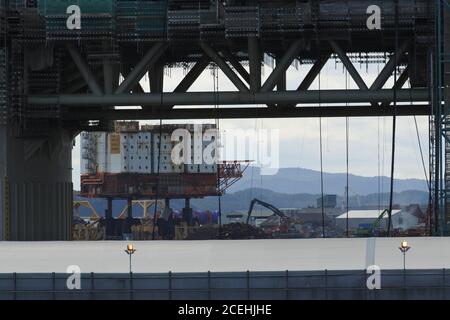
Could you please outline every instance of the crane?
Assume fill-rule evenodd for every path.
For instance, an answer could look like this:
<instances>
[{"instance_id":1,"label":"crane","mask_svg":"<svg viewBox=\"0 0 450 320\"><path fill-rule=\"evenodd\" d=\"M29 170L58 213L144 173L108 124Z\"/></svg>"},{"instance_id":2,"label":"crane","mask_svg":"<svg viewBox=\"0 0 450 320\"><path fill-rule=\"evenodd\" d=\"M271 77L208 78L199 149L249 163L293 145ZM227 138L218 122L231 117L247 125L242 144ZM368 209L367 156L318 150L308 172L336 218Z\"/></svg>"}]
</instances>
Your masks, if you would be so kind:
<instances>
[{"instance_id":1,"label":"crane","mask_svg":"<svg viewBox=\"0 0 450 320\"><path fill-rule=\"evenodd\" d=\"M251 201L250 206L248 212L247 220L246 223L249 224L249 221L255 204L257 203L261 205L274 212L274 214L282 218L283 219L287 219L287 217L284 213L274 206L270 204L260 200L256 198L255 198Z\"/></svg>"}]
</instances>

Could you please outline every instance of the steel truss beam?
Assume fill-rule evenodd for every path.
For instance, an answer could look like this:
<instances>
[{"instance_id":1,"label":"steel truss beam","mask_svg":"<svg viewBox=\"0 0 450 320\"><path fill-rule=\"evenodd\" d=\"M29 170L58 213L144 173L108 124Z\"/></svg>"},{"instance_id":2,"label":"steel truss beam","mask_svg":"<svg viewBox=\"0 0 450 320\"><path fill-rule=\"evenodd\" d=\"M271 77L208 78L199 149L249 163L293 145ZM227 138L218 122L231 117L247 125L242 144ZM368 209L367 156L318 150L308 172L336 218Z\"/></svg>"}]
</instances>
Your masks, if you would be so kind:
<instances>
[{"instance_id":1,"label":"steel truss beam","mask_svg":"<svg viewBox=\"0 0 450 320\"><path fill-rule=\"evenodd\" d=\"M352 63L344 50L340 47L336 41L330 40L329 42L333 50L338 56L341 61L357 85L359 89L363 90L367 90L368 88L366 84Z\"/></svg>"},{"instance_id":2,"label":"steel truss beam","mask_svg":"<svg viewBox=\"0 0 450 320\"><path fill-rule=\"evenodd\" d=\"M88 85L90 89L94 94L98 95L102 95L103 91L100 86L95 76L89 67L89 66L76 47L69 44L67 48L73 60L85 81Z\"/></svg>"},{"instance_id":3,"label":"steel truss beam","mask_svg":"<svg viewBox=\"0 0 450 320\"><path fill-rule=\"evenodd\" d=\"M250 75L247 71L238 60L233 55L229 50L225 49L224 48L221 52L225 59L230 62L230 63L233 67L244 80L249 84L250 84Z\"/></svg>"},{"instance_id":4,"label":"steel truss beam","mask_svg":"<svg viewBox=\"0 0 450 320\"><path fill-rule=\"evenodd\" d=\"M404 42L403 44L385 66L376 79L370 88L372 90L377 90L382 89L394 71L397 66L397 62L398 64L400 62L408 47L408 42Z\"/></svg>"},{"instance_id":5,"label":"steel truss beam","mask_svg":"<svg viewBox=\"0 0 450 320\"><path fill-rule=\"evenodd\" d=\"M198 78L210 63L210 59L206 56L203 56L191 69L179 84L174 90L175 93L178 93L187 92L188 90Z\"/></svg>"},{"instance_id":6,"label":"steel truss beam","mask_svg":"<svg viewBox=\"0 0 450 320\"><path fill-rule=\"evenodd\" d=\"M129 91L138 83L151 67L155 63L156 63L168 47L168 43L163 42L159 42L154 45L144 56L130 73L124 80L116 91L116 94L121 94Z\"/></svg>"},{"instance_id":7,"label":"steel truss beam","mask_svg":"<svg viewBox=\"0 0 450 320\"><path fill-rule=\"evenodd\" d=\"M218 66L224 73L228 78L236 87L239 91L244 92L249 92L249 89L229 66L226 62L214 49L204 42L203 41L199 43L201 44L200 45L203 50Z\"/></svg>"},{"instance_id":8,"label":"steel truss beam","mask_svg":"<svg viewBox=\"0 0 450 320\"><path fill-rule=\"evenodd\" d=\"M323 68L328 61L331 55L327 55L326 57L318 59L307 74L302 82L297 89L299 91L304 91L308 90Z\"/></svg>"},{"instance_id":9,"label":"steel truss beam","mask_svg":"<svg viewBox=\"0 0 450 320\"><path fill-rule=\"evenodd\" d=\"M149 73L149 77L150 91L153 93L159 93L163 92L164 82L164 62L161 60L151 66L148 71Z\"/></svg>"},{"instance_id":10,"label":"steel truss beam","mask_svg":"<svg viewBox=\"0 0 450 320\"><path fill-rule=\"evenodd\" d=\"M298 40L292 44L288 49L284 56L279 59L279 64L277 60L277 65L261 88L260 92L267 92L272 91L275 87L280 81L280 79L292 63L294 59L298 56L301 46L303 42L302 40Z\"/></svg>"},{"instance_id":11,"label":"steel truss beam","mask_svg":"<svg viewBox=\"0 0 450 320\"><path fill-rule=\"evenodd\" d=\"M250 88L251 92L259 92L261 85L261 53L259 45L258 38L254 37L248 37L248 52L249 58L250 80Z\"/></svg>"},{"instance_id":12,"label":"steel truss beam","mask_svg":"<svg viewBox=\"0 0 450 320\"><path fill-rule=\"evenodd\" d=\"M112 105L119 106L142 105L149 105L163 107L178 105L214 105L218 103L222 105L269 104L273 103L286 104L343 103L377 103L390 102L394 100L395 94L398 102L425 102L429 101L429 91L426 89L405 89L396 91L392 90L312 90L303 92L295 91L258 93L230 92L201 92L179 93L172 93L126 94L103 95L103 96L85 94L59 95L39 95L29 96L27 100L29 104L38 105L45 105L52 104L64 106L93 106Z\"/></svg>"},{"instance_id":13,"label":"steel truss beam","mask_svg":"<svg viewBox=\"0 0 450 320\"><path fill-rule=\"evenodd\" d=\"M398 90L402 89L409 77L409 67L407 67L402 73L395 84L394 83L393 89ZM386 102L382 104L382 107L387 107L393 102Z\"/></svg>"}]
</instances>

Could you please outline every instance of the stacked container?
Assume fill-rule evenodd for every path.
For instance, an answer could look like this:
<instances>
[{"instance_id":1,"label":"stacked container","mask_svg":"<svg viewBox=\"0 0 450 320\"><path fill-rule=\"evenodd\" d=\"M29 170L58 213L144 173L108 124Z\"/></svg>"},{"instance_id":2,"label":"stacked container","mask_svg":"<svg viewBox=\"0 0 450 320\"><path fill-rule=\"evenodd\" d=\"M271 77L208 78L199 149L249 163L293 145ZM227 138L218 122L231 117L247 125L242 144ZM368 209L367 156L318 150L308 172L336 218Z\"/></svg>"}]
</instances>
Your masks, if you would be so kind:
<instances>
[{"instance_id":1,"label":"stacked container","mask_svg":"<svg viewBox=\"0 0 450 320\"><path fill-rule=\"evenodd\" d=\"M204 150L212 141L203 141L205 131L213 126L204 126L195 130L193 125L177 126L164 126L160 136L160 130L158 126L143 126L140 131L138 124L131 123L117 123L116 132L109 133L105 132L82 133L82 174L93 174L101 172L110 173L127 173L150 174L178 174L187 173L191 174L202 173L217 173L217 165L207 165L204 160ZM175 164L172 160L172 150L178 141L171 142L172 131L180 128L185 128L190 132L191 140L190 149L191 153L190 157L191 163Z\"/></svg>"}]
</instances>

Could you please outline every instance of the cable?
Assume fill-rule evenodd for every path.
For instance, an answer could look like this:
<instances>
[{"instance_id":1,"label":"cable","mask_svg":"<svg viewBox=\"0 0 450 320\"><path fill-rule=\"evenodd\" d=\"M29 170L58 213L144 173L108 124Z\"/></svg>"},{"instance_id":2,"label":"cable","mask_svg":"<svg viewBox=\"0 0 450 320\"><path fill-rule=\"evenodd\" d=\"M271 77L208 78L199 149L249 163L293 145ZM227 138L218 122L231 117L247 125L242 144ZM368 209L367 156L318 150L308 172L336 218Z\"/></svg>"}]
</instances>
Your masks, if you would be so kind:
<instances>
[{"instance_id":1,"label":"cable","mask_svg":"<svg viewBox=\"0 0 450 320\"><path fill-rule=\"evenodd\" d=\"M159 126L159 133L158 152L157 173L156 187L155 202L154 214L153 221L152 240L155 240L155 232L156 222L157 210L159 194L160 164L161 153L162 133L162 123L163 125L162 119L160 119Z\"/></svg>"},{"instance_id":2,"label":"cable","mask_svg":"<svg viewBox=\"0 0 450 320\"><path fill-rule=\"evenodd\" d=\"M381 175L380 154L380 116L378 116L377 119L377 182L378 202L378 212L381 212L381 199L382 195L381 194ZM378 75L380 72L379 63L378 65L377 63L378 71Z\"/></svg>"},{"instance_id":3,"label":"cable","mask_svg":"<svg viewBox=\"0 0 450 320\"><path fill-rule=\"evenodd\" d=\"M222 194L220 188L220 168L218 164L217 166L217 171L218 205L218 216L219 230L219 234L221 234L222 226L222 209L221 198ZM213 79L214 101L215 105L214 106L217 112L219 102L218 101L219 79L218 75L218 71L214 65L213 70ZM220 129L220 119L216 117L215 121L217 133Z\"/></svg>"},{"instance_id":4,"label":"cable","mask_svg":"<svg viewBox=\"0 0 450 320\"><path fill-rule=\"evenodd\" d=\"M346 196L346 236L348 239L349 235L349 118L350 117L346 116ZM346 69L345 78L346 86L346 90L348 90L348 72ZM348 103L345 104L348 106Z\"/></svg>"},{"instance_id":5,"label":"cable","mask_svg":"<svg viewBox=\"0 0 450 320\"><path fill-rule=\"evenodd\" d=\"M431 186L429 182L428 175L426 168L422 147L419 131L418 126L417 119L415 115L414 118L416 133L418 142L419 150L420 152L422 165L426 182L427 184L428 189L431 193Z\"/></svg>"},{"instance_id":6,"label":"cable","mask_svg":"<svg viewBox=\"0 0 450 320\"><path fill-rule=\"evenodd\" d=\"M390 237L391 235L392 213L393 203L394 183L395 161L396 135L396 131L397 99L397 81L398 49L398 37L399 39L398 30L399 23L398 6L398 0L395 0L395 53L394 60L395 58L394 81L394 95L393 116L392 139L392 143L391 166L390 195L389 202L388 221L387 236Z\"/></svg>"},{"instance_id":7,"label":"cable","mask_svg":"<svg viewBox=\"0 0 450 320\"><path fill-rule=\"evenodd\" d=\"M324 201L324 193L323 172L323 147L322 126L322 118L320 115L319 120L319 124L320 156L320 173L321 195L321 203L322 225L322 237L324 238L326 237L325 232L325 222ZM318 77L319 85L319 108L321 105L320 97L321 87L321 72L319 72L319 79Z\"/></svg>"}]
</instances>

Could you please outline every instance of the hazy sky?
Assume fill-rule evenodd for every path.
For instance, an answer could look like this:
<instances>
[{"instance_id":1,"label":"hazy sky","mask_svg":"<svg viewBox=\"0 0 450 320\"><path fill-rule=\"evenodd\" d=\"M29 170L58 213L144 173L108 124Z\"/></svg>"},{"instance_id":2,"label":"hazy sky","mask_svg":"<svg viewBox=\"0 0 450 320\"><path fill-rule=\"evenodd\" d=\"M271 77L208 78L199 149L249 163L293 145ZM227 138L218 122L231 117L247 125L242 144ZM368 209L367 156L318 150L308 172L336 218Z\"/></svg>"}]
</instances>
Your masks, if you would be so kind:
<instances>
[{"instance_id":1,"label":"hazy sky","mask_svg":"<svg viewBox=\"0 0 450 320\"><path fill-rule=\"evenodd\" d=\"M298 167L320 170L319 119L246 119L244 120L220 120L220 129L242 128L261 129L280 129L280 167ZM392 117L387 118L350 118L349 123L349 173L365 176L390 175L392 129ZM397 123L396 178L424 178L415 126L413 117L399 117ZM323 156L324 172L346 172L346 159L345 118L322 118ZM355 89L356 85L351 78L343 69L342 63L337 64L331 59L322 71L320 85L322 89L345 89L347 79L347 88ZM292 64L287 73L287 89L292 91L296 89L311 66L296 65ZM209 69L204 72L189 91L213 91L213 71ZM171 91L176 87L187 70L179 69L167 70L164 82L164 91ZM421 141L427 168L428 171L428 117L417 117ZM384 64L367 66L364 64L356 66L369 87ZM78 136L73 153L73 179L75 189L79 189L80 159L80 145ZM235 87L226 77L223 73L219 72L219 90L228 91L236 91ZM263 72L263 80L270 74L271 66L265 65ZM144 89L148 87L148 82L145 77L141 82ZM318 89L318 79L310 88ZM392 86L393 78L391 78L385 88ZM175 123L167 121L163 123Z\"/></svg>"}]
</instances>

